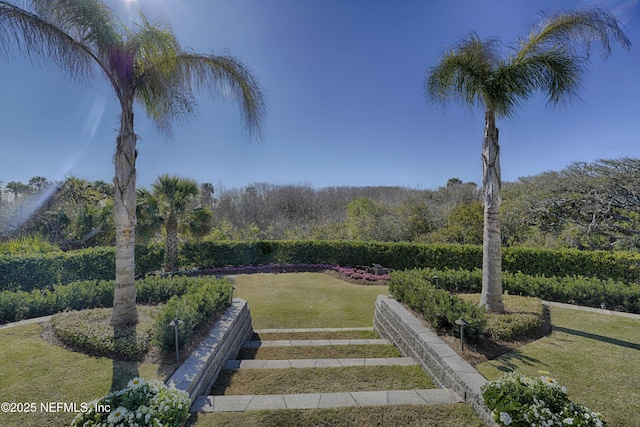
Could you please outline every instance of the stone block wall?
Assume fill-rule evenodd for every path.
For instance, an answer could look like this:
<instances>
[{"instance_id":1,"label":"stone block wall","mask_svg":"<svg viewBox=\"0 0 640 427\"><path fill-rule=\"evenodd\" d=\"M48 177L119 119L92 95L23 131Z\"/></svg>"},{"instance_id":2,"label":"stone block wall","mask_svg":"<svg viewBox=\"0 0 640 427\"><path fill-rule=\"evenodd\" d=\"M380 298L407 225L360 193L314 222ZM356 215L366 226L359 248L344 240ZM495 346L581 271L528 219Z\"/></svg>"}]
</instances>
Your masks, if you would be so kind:
<instances>
[{"instance_id":1,"label":"stone block wall","mask_svg":"<svg viewBox=\"0 0 640 427\"><path fill-rule=\"evenodd\" d=\"M211 330L208 335L168 380L166 384L188 393L192 403L198 395L206 394L215 382L219 374L229 359L235 358L243 344L250 339L253 332L250 313L247 302L237 297L224 314Z\"/></svg>"},{"instance_id":2,"label":"stone block wall","mask_svg":"<svg viewBox=\"0 0 640 427\"><path fill-rule=\"evenodd\" d=\"M414 358L434 380L438 386L451 389L457 393L489 426L497 426L492 418L491 412L484 403L480 389L487 381L467 362L454 351L433 332L395 300L387 296L380 295L377 300L374 317L374 328L380 336L389 340L400 349L401 353L405 356Z\"/></svg>"}]
</instances>

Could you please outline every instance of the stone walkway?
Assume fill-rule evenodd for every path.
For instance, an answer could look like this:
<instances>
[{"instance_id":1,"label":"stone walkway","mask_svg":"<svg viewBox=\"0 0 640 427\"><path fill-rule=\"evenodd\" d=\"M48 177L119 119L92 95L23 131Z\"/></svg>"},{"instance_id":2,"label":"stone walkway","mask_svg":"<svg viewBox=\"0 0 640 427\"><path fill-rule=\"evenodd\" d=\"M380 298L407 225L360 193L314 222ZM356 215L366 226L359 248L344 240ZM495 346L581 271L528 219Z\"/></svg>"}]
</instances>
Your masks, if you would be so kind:
<instances>
[{"instance_id":1,"label":"stone walkway","mask_svg":"<svg viewBox=\"0 0 640 427\"><path fill-rule=\"evenodd\" d=\"M191 412L237 412L268 409L308 409L319 408L413 404L459 403L463 401L456 393L447 389L421 389L419 390L392 390L349 392L258 395L202 396L197 398L191 408ZM230 360L224 369L276 369L299 368L323 368L353 366L394 365L407 366L417 364L411 357L392 357L390 358L359 358L268 360ZM323 340L295 340L249 341L244 347L252 348L272 346L314 346L337 345L388 345L390 341L383 339L362 339L340 340L327 339ZM334 332L360 330L372 330L372 328L332 328L328 329L308 328L306 329L270 329L254 330L257 334L277 333Z\"/></svg>"}]
</instances>

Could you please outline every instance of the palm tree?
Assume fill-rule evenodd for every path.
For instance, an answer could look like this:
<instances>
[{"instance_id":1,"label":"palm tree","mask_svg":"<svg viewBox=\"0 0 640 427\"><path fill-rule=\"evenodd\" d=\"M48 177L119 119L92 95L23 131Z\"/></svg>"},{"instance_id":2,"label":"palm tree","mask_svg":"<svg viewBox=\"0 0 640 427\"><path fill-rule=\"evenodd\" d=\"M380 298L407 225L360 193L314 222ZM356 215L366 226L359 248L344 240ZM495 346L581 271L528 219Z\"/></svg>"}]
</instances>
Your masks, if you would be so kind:
<instances>
[{"instance_id":1,"label":"palm tree","mask_svg":"<svg viewBox=\"0 0 640 427\"><path fill-rule=\"evenodd\" d=\"M165 242L166 253L165 260L165 270L174 271L178 255L178 232L186 233L196 237L201 237L207 234L211 229L212 211L210 207L198 204L199 188L195 181L165 174L159 177L153 182L151 191L144 188L138 189L138 208L137 215L140 220L138 230L140 234L150 236L155 234L164 228L166 233Z\"/></svg>"},{"instance_id":2,"label":"palm tree","mask_svg":"<svg viewBox=\"0 0 640 427\"><path fill-rule=\"evenodd\" d=\"M628 49L630 42L615 17L608 11L596 7L579 9L571 12L542 15L540 21L526 38L519 40L516 46L505 55L499 39L493 38L482 40L473 32L444 54L435 66L427 71L424 83L426 97L431 101L444 104L452 98L471 108L479 106L485 109L485 126L482 150L483 177L482 186L484 209L483 255L483 278L481 302L489 311L504 312L502 300L501 267L502 254L499 212L501 203L501 187L497 118L511 117L516 109L532 94L539 91L548 98L549 103L556 105L563 101L577 97L577 91L584 76L592 42L600 42L605 57L611 54L611 42L618 42Z\"/></svg>"},{"instance_id":3,"label":"palm tree","mask_svg":"<svg viewBox=\"0 0 640 427\"><path fill-rule=\"evenodd\" d=\"M247 130L259 134L264 113L263 96L255 76L240 62L232 56L199 54L182 48L166 23L150 23L141 13L141 22L127 29L101 0L26 0L31 10L22 9L6 1L0 0L0 56L11 57L15 52L24 54L33 62L53 65L63 69L74 79L85 80L97 71L110 83L121 106L120 130L116 139L114 189L114 219L116 230L116 280L111 325L124 326L137 323L134 278L134 247L136 216L136 140L133 110L134 102L138 102L160 131L171 136L172 120L185 118L193 112L195 92L205 91L215 98L219 93L230 94L238 100Z\"/></svg>"}]
</instances>

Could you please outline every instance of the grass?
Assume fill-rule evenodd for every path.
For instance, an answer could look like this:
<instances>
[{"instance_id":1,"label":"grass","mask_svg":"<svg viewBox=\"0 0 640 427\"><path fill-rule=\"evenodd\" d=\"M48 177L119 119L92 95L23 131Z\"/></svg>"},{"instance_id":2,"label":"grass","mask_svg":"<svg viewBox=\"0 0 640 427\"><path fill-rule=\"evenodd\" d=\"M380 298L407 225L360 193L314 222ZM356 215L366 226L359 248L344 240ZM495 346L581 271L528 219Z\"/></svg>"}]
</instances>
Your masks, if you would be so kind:
<instances>
[{"instance_id":1,"label":"grass","mask_svg":"<svg viewBox=\"0 0 640 427\"><path fill-rule=\"evenodd\" d=\"M419 366L368 366L324 368L257 369L235 370L223 370L211 392L212 395L277 394L320 393L389 390L420 389L427 389L436 387L432 381Z\"/></svg>"},{"instance_id":2,"label":"grass","mask_svg":"<svg viewBox=\"0 0 640 427\"><path fill-rule=\"evenodd\" d=\"M388 294L388 286L368 286L356 285L319 273L299 273L295 274L258 274L238 276L235 282L235 295L249 301L254 329L338 327L360 327L372 325L376 297L380 294ZM299 410L255 411L240 413L193 414L188 425L195 427L225 426L242 427L269 426L376 426L387 427L408 426L479 427L484 425L466 404L449 405L409 405ZM336 384L341 382L345 391L355 391L355 387L364 387L373 382L384 383L384 388L392 388L392 381L402 381L402 388L410 388L412 383L420 387L433 387L431 380L417 367L375 367L272 370L269 374L258 370L236 371L245 377L234 376L235 390L245 386L248 393L255 394L263 387L264 392L308 393L325 386L330 391L336 391ZM398 357L400 352L392 346L377 345L367 346L289 347L285 348L267 347L252 350L255 354L243 356L265 359L368 357ZM358 331L345 333L260 334L261 340L290 339L321 339L378 338L375 333ZM321 379L316 378L320 371L327 371ZM330 387L323 383L332 382ZM310 377L307 381L301 375ZM298 371L310 371L303 374Z\"/></svg>"},{"instance_id":3,"label":"grass","mask_svg":"<svg viewBox=\"0 0 640 427\"><path fill-rule=\"evenodd\" d=\"M385 427L420 427L427 426L450 427L483 427L485 424L477 418L469 406L462 404L454 405L403 405L379 407L363 407L297 410L253 411L242 413L230 413L198 414L193 416L187 425L191 427L262 427L266 426L291 427L298 426L319 427L323 426L342 427L368 427L372 426Z\"/></svg>"},{"instance_id":4,"label":"grass","mask_svg":"<svg viewBox=\"0 0 640 427\"><path fill-rule=\"evenodd\" d=\"M51 344L41 338L41 326L36 323L0 330L0 360L2 360L2 375L0 375L0 402L35 402L39 410L40 403L53 402L87 402L104 395L111 391L124 388L129 379L136 376L142 376L148 379L156 378L164 380L159 365L131 362L120 362L105 358L92 357L81 353L73 352ZM23 426L55 426L68 425L74 417L73 413L64 412L56 413L46 413L38 411L34 414L0 413L0 425L4 427Z\"/></svg>"},{"instance_id":5,"label":"grass","mask_svg":"<svg viewBox=\"0 0 640 427\"><path fill-rule=\"evenodd\" d=\"M241 297L249 302L253 326L256 329L295 328L363 327L372 325L376 297L380 294L388 294L388 286L366 286L351 284L322 273L297 273L279 274L259 273L261 274L238 275L234 281L234 297Z\"/></svg>"},{"instance_id":6,"label":"grass","mask_svg":"<svg viewBox=\"0 0 640 427\"><path fill-rule=\"evenodd\" d=\"M346 358L376 358L401 357L400 353L396 347L392 345L341 345L337 346L312 346L269 347L249 348L243 348L239 355L239 359L277 360L300 359L323 359Z\"/></svg>"},{"instance_id":7,"label":"grass","mask_svg":"<svg viewBox=\"0 0 640 427\"><path fill-rule=\"evenodd\" d=\"M336 331L332 332L328 331L306 332L294 332L292 333L284 332L254 333L251 339L256 340L309 340L340 339L377 339L381 337L373 330L356 330L354 331Z\"/></svg>"},{"instance_id":8,"label":"grass","mask_svg":"<svg viewBox=\"0 0 640 427\"><path fill-rule=\"evenodd\" d=\"M490 380L497 379L504 372L515 371L530 376L540 376L539 371L546 371L562 385L567 386L570 399L602 414L609 426L640 426L640 420L636 415L640 398L640 366L638 362L640 355L640 319L636 319L551 307L552 334L519 348L517 351L503 355L497 359L480 364L476 367L481 374Z\"/></svg>"}]
</instances>

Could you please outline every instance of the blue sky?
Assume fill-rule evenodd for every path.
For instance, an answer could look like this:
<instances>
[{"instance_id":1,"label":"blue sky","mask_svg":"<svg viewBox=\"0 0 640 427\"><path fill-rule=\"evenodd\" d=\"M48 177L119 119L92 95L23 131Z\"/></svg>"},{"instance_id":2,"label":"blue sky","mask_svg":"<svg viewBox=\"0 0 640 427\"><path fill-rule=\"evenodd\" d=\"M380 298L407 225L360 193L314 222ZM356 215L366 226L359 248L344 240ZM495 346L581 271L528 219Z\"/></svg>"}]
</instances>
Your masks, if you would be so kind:
<instances>
[{"instance_id":1,"label":"blue sky","mask_svg":"<svg viewBox=\"0 0 640 427\"><path fill-rule=\"evenodd\" d=\"M308 184L319 188L329 186L397 185L415 188L437 188L453 177L475 182L481 181L480 153L484 119L482 111L468 111L451 103L446 109L426 102L423 93L424 74L446 48L474 30L482 37L498 36L508 44L527 34L540 10L572 9L582 4L597 4L610 8L625 25L633 46L629 52L616 45L608 61L594 53L581 93L582 100L560 108L547 107L544 99L535 96L511 119L499 120L503 181L563 168L572 162L640 155L640 8L637 0L562 1L490 0L136 0L107 0L123 19L137 19L138 8L152 21L161 16L168 21L184 47L203 53L226 51L244 62L258 77L267 95L268 109L262 142L253 141L242 128L238 106L232 101L198 98L198 114L186 124L176 127L173 140L166 140L156 131L141 109L136 110L136 132L139 136L138 186L147 185L162 173L180 175L227 188L240 187L257 182L280 184ZM114 173L113 158L119 109L111 88L98 77L87 84L74 83L59 70L35 67L21 57L0 60L0 182L23 181L39 174L55 181L70 176L111 182Z\"/></svg>"}]
</instances>

